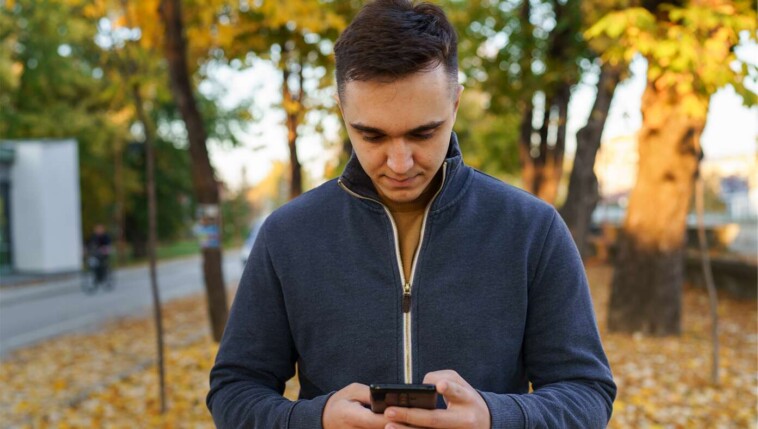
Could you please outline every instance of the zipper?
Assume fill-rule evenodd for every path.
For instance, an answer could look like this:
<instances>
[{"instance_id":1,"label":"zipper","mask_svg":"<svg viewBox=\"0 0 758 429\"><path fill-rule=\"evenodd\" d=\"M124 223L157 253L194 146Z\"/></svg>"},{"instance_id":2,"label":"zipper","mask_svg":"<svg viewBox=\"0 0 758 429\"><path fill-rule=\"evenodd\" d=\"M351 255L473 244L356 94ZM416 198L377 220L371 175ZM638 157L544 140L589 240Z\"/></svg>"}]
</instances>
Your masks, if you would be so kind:
<instances>
[{"instance_id":1,"label":"zipper","mask_svg":"<svg viewBox=\"0 0 758 429\"><path fill-rule=\"evenodd\" d=\"M402 308L403 313L407 313L410 311L411 295L411 287L410 282L405 282L403 289L403 293Z\"/></svg>"},{"instance_id":2,"label":"zipper","mask_svg":"<svg viewBox=\"0 0 758 429\"><path fill-rule=\"evenodd\" d=\"M440 187L428 203L424 213L418 246L414 255L411 268L410 279L406 281L402 264L402 260L400 254L398 232L396 224L389 210L381 201L371 198L363 196L352 191L339 178L338 183L340 187L354 197L374 202L383 207L392 225L395 245L395 253L402 285L403 295L402 299L403 329L404 381L407 385L412 383L412 338L411 323L412 281L415 276L415 272L420 252L423 242L428 214L433 203L443 188L446 176L447 161L444 161L442 167L442 179Z\"/></svg>"},{"instance_id":3,"label":"zipper","mask_svg":"<svg viewBox=\"0 0 758 429\"><path fill-rule=\"evenodd\" d=\"M433 203L441 191L444 185L446 177L446 173L447 161L444 161L442 167L442 180L439 188L428 203L424 213L418 246L413 258L410 275L411 281L405 284L408 287L404 289L403 303L406 348L405 349L405 383L409 384L413 383L412 378L412 344L411 321L412 282L415 277L415 273L425 234L425 230L429 212ZM400 267L402 274L402 263ZM405 304L407 300L407 308Z\"/></svg>"}]
</instances>

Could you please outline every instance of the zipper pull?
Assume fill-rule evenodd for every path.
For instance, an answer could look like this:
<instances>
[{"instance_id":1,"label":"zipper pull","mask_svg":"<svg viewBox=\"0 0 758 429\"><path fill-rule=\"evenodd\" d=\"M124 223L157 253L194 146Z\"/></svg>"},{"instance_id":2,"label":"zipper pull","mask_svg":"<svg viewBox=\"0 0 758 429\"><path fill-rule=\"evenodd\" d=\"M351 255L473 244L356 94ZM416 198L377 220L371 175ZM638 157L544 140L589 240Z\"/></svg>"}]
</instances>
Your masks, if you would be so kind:
<instances>
[{"instance_id":1,"label":"zipper pull","mask_svg":"<svg viewBox=\"0 0 758 429\"><path fill-rule=\"evenodd\" d=\"M403 313L409 313L410 311L411 299L411 287L410 282L406 282L403 288L403 290L402 309Z\"/></svg>"}]
</instances>

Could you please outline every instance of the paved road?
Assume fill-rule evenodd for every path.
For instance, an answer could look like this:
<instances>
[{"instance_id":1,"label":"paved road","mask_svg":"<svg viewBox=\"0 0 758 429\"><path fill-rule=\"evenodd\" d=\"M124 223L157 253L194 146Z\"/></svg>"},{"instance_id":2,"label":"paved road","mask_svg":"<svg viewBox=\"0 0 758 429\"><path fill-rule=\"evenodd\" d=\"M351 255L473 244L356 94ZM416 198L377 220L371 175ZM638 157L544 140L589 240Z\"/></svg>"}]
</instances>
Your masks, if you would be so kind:
<instances>
[{"instance_id":1,"label":"paved road","mask_svg":"<svg viewBox=\"0 0 758 429\"><path fill-rule=\"evenodd\" d=\"M98 291L95 295L86 295L81 291L79 278L75 277L29 286L0 290L0 358L15 349L66 333L83 332L97 329L113 318L149 313L152 305L148 270L146 266L119 270L115 274L116 288L109 292ZM199 256L161 263L158 267L158 281L162 303L180 297L204 292L201 263ZM237 249L224 251L224 278L227 284L236 283L241 275L242 268Z\"/></svg>"}]
</instances>

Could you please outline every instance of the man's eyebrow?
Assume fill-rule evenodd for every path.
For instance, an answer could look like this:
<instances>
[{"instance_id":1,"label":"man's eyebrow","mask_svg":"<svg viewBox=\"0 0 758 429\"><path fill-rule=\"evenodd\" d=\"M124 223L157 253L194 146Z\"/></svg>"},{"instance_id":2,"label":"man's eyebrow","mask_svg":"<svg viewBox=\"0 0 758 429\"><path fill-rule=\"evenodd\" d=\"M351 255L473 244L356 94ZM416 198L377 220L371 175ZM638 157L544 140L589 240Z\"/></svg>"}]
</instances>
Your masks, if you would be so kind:
<instances>
[{"instance_id":1,"label":"man's eyebrow","mask_svg":"<svg viewBox=\"0 0 758 429\"><path fill-rule=\"evenodd\" d=\"M442 125L446 121L441 120L439 121L434 121L414 128L406 132L405 134L413 134L420 133L432 130L437 128ZM374 127L363 125L359 123L350 123L350 126L358 131L367 133L378 134L387 134L386 132L380 129Z\"/></svg>"}]
</instances>

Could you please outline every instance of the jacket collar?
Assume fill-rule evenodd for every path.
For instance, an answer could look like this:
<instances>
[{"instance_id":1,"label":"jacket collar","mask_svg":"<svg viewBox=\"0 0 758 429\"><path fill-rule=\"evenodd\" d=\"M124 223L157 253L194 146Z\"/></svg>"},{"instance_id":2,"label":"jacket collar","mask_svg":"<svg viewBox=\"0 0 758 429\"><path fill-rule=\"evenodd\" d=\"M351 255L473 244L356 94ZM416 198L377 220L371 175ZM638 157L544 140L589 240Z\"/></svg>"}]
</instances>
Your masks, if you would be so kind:
<instances>
[{"instance_id":1,"label":"jacket collar","mask_svg":"<svg viewBox=\"0 0 758 429\"><path fill-rule=\"evenodd\" d=\"M463 186L465 179L463 172L464 166L456 132L452 132L448 149L445 159L446 169L445 180L442 185L442 189L433 204L432 210L442 207L456 196ZM340 176L339 181L352 192L362 197L380 201L379 196L370 178L363 169L354 153L354 151Z\"/></svg>"}]
</instances>

